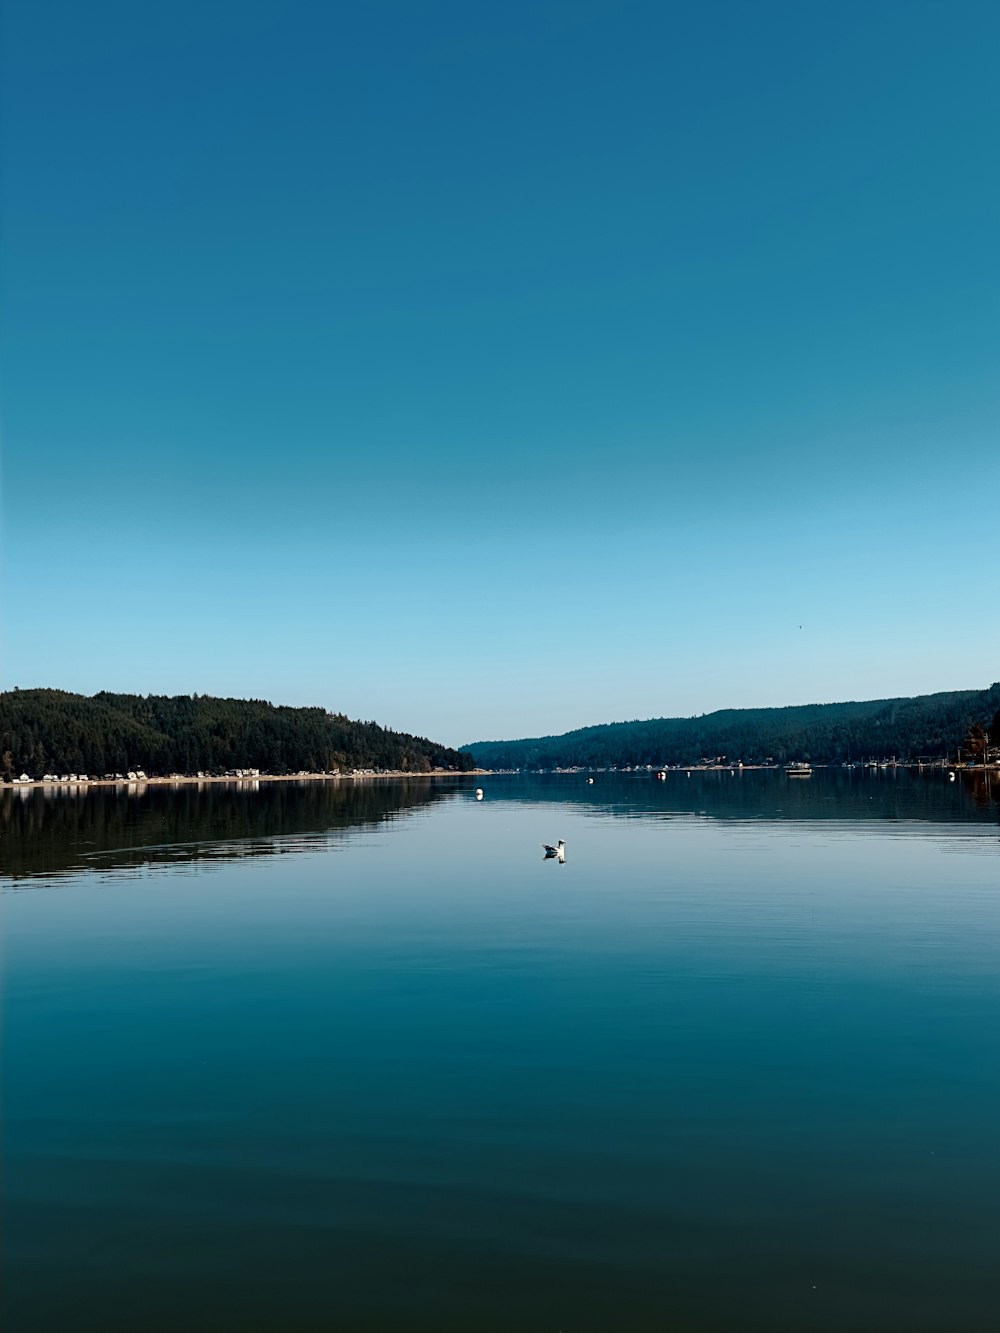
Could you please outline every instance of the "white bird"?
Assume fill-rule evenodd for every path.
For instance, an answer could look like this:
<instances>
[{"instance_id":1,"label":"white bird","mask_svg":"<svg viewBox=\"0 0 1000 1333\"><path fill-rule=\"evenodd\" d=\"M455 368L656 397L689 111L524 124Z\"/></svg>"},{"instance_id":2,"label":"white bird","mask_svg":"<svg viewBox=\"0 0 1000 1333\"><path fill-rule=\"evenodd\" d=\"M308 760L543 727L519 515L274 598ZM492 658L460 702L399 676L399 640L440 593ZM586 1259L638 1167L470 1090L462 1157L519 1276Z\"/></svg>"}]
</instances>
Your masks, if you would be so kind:
<instances>
[{"instance_id":1,"label":"white bird","mask_svg":"<svg viewBox=\"0 0 1000 1333\"><path fill-rule=\"evenodd\" d=\"M565 844L563 840L558 840L557 846L554 847L547 844L543 844L545 855L544 859L556 859L561 863L565 863Z\"/></svg>"},{"instance_id":2,"label":"white bird","mask_svg":"<svg viewBox=\"0 0 1000 1333\"><path fill-rule=\"evenodd\" d=\"M475 797L477 801L483 799L484 794L483 789L477 788L475 792Z\"/></svg>"}]
</instances>

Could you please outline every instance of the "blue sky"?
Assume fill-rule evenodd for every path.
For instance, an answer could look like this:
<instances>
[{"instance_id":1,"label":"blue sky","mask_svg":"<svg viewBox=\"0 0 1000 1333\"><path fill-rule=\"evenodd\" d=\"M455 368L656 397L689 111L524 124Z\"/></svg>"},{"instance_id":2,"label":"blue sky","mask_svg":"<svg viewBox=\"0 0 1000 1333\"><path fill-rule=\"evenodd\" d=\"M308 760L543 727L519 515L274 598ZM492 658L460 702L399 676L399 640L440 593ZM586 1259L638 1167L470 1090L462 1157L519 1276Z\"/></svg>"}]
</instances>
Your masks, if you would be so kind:
<instances>
[{"instance_id":1,"label":"blue sky","mask_svg":"<svg viewBox=\"0 0 1000 1333\"><path fill-rule=\"evenodd\" d=\"M4 49L3 685L227 694L325 706L451 742L541 733L615 719L972 687L1000 677L996 558L1000 528L998 170L1000 7L993 3L549 3L258 3L8 0Z\"/></svg>"}]
</instances>

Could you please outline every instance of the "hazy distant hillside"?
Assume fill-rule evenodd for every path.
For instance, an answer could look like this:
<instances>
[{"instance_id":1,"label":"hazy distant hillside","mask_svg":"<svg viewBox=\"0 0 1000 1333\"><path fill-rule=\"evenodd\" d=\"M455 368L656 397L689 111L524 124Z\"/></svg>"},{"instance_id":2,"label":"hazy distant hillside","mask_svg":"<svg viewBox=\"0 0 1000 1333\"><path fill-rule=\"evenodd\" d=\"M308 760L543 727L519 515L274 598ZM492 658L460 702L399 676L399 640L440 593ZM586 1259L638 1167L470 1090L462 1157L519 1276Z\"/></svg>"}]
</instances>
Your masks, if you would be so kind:
<instances>
[{"instance_id":1,"label":"hazy distant hillside","mask_svg":"<svg viewBox=\"0 0 1000 1333\"><path fill-rule=\"evenodd\" d=\"M481 767L492 768L602 767L694 763L724 755L742 762L804 760L819 763L863 758L936 756L954 753L971 723L978 722L999 731L1000 682L987 690L951 692L908 698L762 709L724 710L693 718L666 718L598 725L555 736L509 741L481 741L464 747Z\"/></svg>"},{"instance_id":2,"label":"hazy distant hillside","mask_svg":"<svg viewBox=\"0 0 1000 1333\"><path fill-rule=\"evenodd\" d=\"M102 693L89 697L51 689L31 689L0 693L0 773L40 777L46 773L86 773L92 776L143 768L149 775L250 768L276 774L302 771L397 770L419 773L438 768L466 771L473 765L469 756L430 741L314 708L277 707L264 701L191 696L148 696Z\"/></svg>"}]
</instances>

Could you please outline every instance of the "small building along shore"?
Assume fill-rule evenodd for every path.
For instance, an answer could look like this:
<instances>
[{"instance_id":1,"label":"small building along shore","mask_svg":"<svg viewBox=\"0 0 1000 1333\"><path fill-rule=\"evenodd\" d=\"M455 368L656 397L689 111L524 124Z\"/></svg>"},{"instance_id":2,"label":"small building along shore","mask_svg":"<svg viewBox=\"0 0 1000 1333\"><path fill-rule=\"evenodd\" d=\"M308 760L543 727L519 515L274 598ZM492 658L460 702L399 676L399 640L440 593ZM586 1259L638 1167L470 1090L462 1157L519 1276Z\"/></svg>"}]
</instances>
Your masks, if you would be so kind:
<instances>
[{"instance_id":1,"label":"small building along shore","mask_svg":"<svg viewBox=\"0 0 1000 1333\"><path fill-rule=\"evenodd\" d=\"M223 774L177 774L148 776L144 770L132 770L127 773L92 777L84 774L46 775L38 779L24 773L8 782L0 782L0 788L54 788L69 789L117 787L132 791L141 786L180 786L256 782L284 783L293 782L335 782L389 778L414 780L445 776L464 777L485 773L490 770L475 769L460 773L450 769L439 768L423 772L371 769L332 773L302 771L288 774L269 774L257 769L230 770Z\"/></svg>"}]
</instances>

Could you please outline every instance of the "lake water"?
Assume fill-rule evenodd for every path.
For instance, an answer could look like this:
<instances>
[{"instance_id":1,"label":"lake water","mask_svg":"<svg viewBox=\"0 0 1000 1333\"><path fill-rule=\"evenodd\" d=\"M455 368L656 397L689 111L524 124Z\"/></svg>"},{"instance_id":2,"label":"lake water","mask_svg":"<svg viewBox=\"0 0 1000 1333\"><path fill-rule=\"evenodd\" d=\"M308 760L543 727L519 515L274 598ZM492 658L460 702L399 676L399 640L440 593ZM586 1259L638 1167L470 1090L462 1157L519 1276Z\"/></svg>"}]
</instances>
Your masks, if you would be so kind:
<instances>
[{"instance_id":1,"label":"lake water","mask_svg":"<svg viewBox=\"0 0 1000 1333\"><path fill-rule=\"evenodd\" d=\"M774 773L625 776L516 777L61 795L2 794L5 1328L11 1333L392 1330L654 1331L989 1330L1000 1328L1000 813L997 786L926 776L832 772L796 782ZM566 839L566 864L543 860L541 843Z\"/></svg>"}]
</instances>

